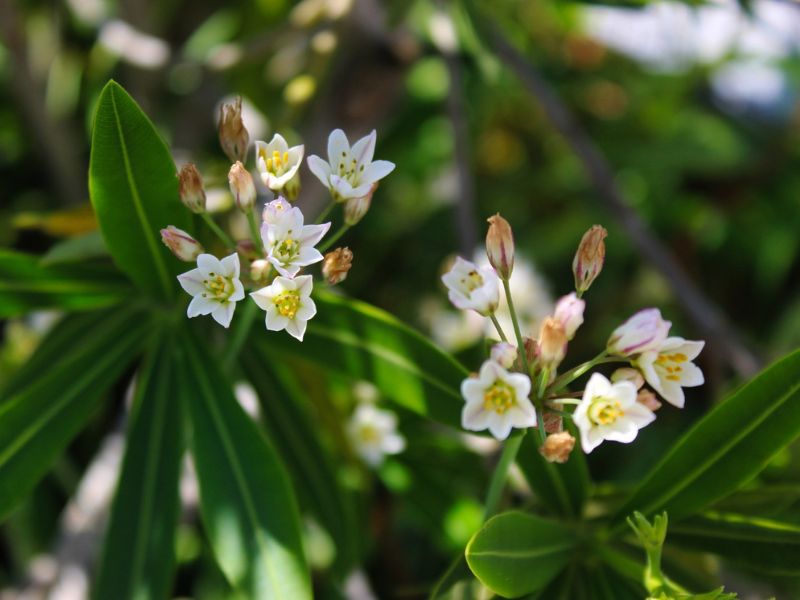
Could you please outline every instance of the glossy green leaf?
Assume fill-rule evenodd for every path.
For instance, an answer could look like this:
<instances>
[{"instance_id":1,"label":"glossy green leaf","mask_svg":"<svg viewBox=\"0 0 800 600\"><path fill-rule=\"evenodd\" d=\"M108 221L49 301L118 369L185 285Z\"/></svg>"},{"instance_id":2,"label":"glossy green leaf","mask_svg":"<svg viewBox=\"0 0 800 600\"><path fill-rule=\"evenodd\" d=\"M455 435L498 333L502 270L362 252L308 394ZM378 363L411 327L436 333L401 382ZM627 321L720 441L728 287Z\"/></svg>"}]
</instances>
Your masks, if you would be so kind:
<instances>
[{"instance_id":1,"label":"glossy green leaf","mask_svg":"<svg viewBox=\"0 0 800 600\"><path fill-rule=\"evenodd\" d=\"M336 549L335 566L340 575L347 575L358 558L358 534L360 526L356 519L354 501L339 483L335 462L318 438L317 426L312 420L303 394L293 374L287 367L269 359L269 354L265 350L272 341L263 335L242 354L243 371L258 393L265 430L289 471L301 508L312 513L333 539Z\"/></svg>"},{"instance_id":2,"label":"glossy green leaf","mask_svg":"<svg viewBox=\"0 0 800 600\"><path fill-rule=\"evenodd\" d=\"M59 264L66 264L80 262L101 257L109 257L108 250L99 231L92 231L87 233L60 241L51 247L40 259L41 264L47 266Z\"/></svg>"},{"instance_id":3,"label":"glossy green leaf","mask_svg":"<svg viewBox=\"0 0 800 600\"><path fill-rule=\"evenodd\" d=\"M90 327L74 340L69 352L60 356L58 360L24 382L14 381L0 397L0 438L3 442L0 448L0 517L5 516L14 505L29 492L94 411L107 388L120 376L140 350L150 330L143 315L131 308L98 314ZM38 354L49 354L47 338L32 360L41 364Z\"/></svg>"},{"instance_id":4,"label":"glossy green leaf","mask_svg":"<svg viewBox=\"0 0 800 600\"><path fill-rule=\"evenodd\" d=\"M761 471L775 455L800 435L800 350L772 365L711 411L678 441L661 461L652 468L649 474L617 514L617 523L635 510L648 514L667 509L672 523L697 511L734 491Z\"/></svg>"},{"instance_id":5,"label":"glossy green leaf","mask_svg":"<svg viewBox=\"0 0 800 600\"><path fill-rule=\"evenodd\" d=\"M183 445L181 399L180 389L183 375L173 344L168 340L159 340L158 346L151 352L139 375L127 433L125 455L113 505L93 595L98 600L157 600L168 597L175 563L175 532L180 506L178 486Z\"/></svg>"},{"instance_id":6,"label":"glossy green leaf","mask_svg":"<svg viewBox=\"0 0 800 600\"><path fill-rule=\"evenodd\" d=\"M318 309L316 317L310 322L303 343L285 335L270 337L270 345L272 356L291 354L310 360L327 369L371 382L379 388L383 395L409 410L454 427L460 427L460 416L463 403L460 393L460 382L469 375L465 368L418 333L387 313L368 304L320 292L315 297Z\"/></svg>"},{"instance_id":7,"label":"glossy green leaf","mask_svg":"<svg viewBox=\"0 0 800 600\"><path fill-rule=\"evenodd\" d=\"M306 599L311 597L310 576L306 565L301 542L298 510L288 477L273 448L234 398L231 385L221 373L217 364L206 352L202 344L191 339L183 344L188 366L184 392L192 425L191 446L201 491L201 514L217 561L230 583L248 598L255 600L270 599Z\"/></svg>"},{"instance_id":8,"label":"glossy green leaf","mask_svg":"<svg viewBox=\"0 0 800 600\"><path fill-rule=\"evenodd\" d=\"M772 575L800 575L800 526L772 520L731 513L709 512L691 517L669 526L668 543L680 545L687 548L716 554L737 565L756 571Z\"/></svg>"},{"instance_id":9,"label":"glossy green leaf","mask_svg":"<svg viewBox=\"0 0 800 600\"><path fill-rule=\"evenodd\" d=\"M159 230L169 225L188 230L191 213L180 203L175 166L167 147L150 121L124 89L112 80L105 87L99 99L95 116L89 174L89 185L91 200L97 215L104 241L119 268L150 295L161 299L173 297L178 287L175 277L183 266L161 242Z\"/></svg>"},{"instance_id":10,"label":"glossy green leaf","mask_svg":"<svg viewBox=\"0 0 800 600\"><path fill-rule=\"evenodd\" d=\"M58 308L72 310L92 309L114 305L130 295L130 285L112 268L101 265L60 265L46 266L41 264L38 257L7 250L0 250L0 318L20 315L39 308Z\"/></svg>"},{"instance_id":11,"label":"glossy green leaf","mask_svg":"<svg viewBox=\"0 0 800 600\"><path fill-rule=\"evenodd\" d=\"M571 559L577 542L574 532L560 523L522 512L513 511L504 513L492 518L476 533L467 546L465 553L468 565L477 578L491 590L504 596L517 597L542 589L562 571Z\"/></svg>"}]
</instances>

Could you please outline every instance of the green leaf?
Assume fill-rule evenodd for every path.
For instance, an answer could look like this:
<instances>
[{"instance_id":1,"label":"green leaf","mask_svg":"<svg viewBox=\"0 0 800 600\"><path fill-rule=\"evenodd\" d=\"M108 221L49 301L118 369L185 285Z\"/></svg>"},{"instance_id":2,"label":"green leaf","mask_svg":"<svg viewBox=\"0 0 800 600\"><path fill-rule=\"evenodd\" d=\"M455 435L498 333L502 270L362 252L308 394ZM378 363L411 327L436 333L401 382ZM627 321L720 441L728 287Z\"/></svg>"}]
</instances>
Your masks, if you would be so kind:
<instances>
[{"instance_id":1,"label":"green leaf","mask_svg":"<svg viewBox=\"0 0 800 600\"><path fill-rule=\"evenodd\" d=\"M573 531L559 523L521 512L512 511L501 514L489 520L473 537L467 546L465 553L468 565L477 578L489 589L503 596L516 597L542 589L563 570L570 560L578 542Z\"/></svg>"},{"instance_id":2,"label":"green leaf","mask_svg":"<svg viewBox=\"0 0 800 600\"><path fill-rule=\"evenodd\" d=\"M52 246L40 260L41 264L47 266L62 264L81 262L86 260L109 256L108 251L103 240L102 235L99 231L93 231L61 241Z\"/></svg>"},{"instance_id":3,"label":"green leaf","mask_svg":"<svg viewBox=\"0 0 800 600\"><path fill-rule=\"evenodd\" d=\"M159 340L158 346L151 352L139 375L128 428L124 461L113 504L93 597L99 600L160 599L168 597L175 561L175 532L180 506L178 486L183 445L181 399L180 390L183 375L172 342Z\"/></svg>"},{"instance_id":4,"label":"green leaf","mask_svg":"<svg viewBox=\"0 0 800 600\"><path fill-rule=\"evenodd\" d=\"M290 370L279 362L270 360L267 350L272 340L264 335L248 348L241 357L245 373L258 394L262 411L264 428L289 471L301 508L312 513L331 536L336 546L336 570L344 577L357 561L359 524L354 511L354 501L339 483L335 464L330 454L318 439L318 425L312 422L303 393Z\"/></svg>"},{"instance_id":5,"label":"green leaf","mask_svg":"<svg viewBox=\"0 0 800 600\"><path fill-rule=\"evenodd\" d=\"M175 277L180 271L181 265L161 242L159 230L169 225L188 230L191 220L190 212L180 203L175 165L165 144L150 121L124 89L111 80L102 91L95 116L89 174L90 195L106 245L119 268L150 295L162 299L171 299L178 287Z\"/></svg>"},{"instance_id":6,"label":"green leaf","mask_svg":"<svg viewBox=\"0 0 800 600\"><path fill-rule=\"evenodd\" d=\"M315 297L318 309L317 316L310 322L303 343L298 342L288 335L270 337L271 354L276 357L286 354L292 354L340 374L345 373L354 378L370 381L380 389L381 393L404 408L451 426L460 428L460 415L464 402L460 393L460 384L468 375L468 371L449 355L435 346L421 335L387 313L368 304L319 292Z\"/></svg>"},{"instance_id":7,"label":"green leaf","mask_svg":"<svg viewBox=\"0 0 800 600\"><path fill-rule=\"evenodd\" d=\"M700 515L690 517L670 526L667 543L680 545L686 548L717 554L734 564L770 575L800 575L800 527L794 525L773 520L730 513L708 512Z\"/></svg>"},{"instance_id":8,"label":"green leaf","mask_svg":"<svg viewBox=\"0 0 800 600\"><path fill-rule=\"evenodd\" d=\"M188 376L184 381L186 400L193 429L191 445L201 491L201 514L218 563L229 582L249 599L311 599L310 579L302 549L298 511L288 477L271 446L234 398L230 384L199 342L189 340L183 343L188 365Z\"/></svg>"},{"instance_id":9,"label":"green leaf","mask_svg":"<svg viewBox=\"0 0 800 600\"><path fill-rule=\"evenodd\" d=\"M140 350L149 329L143 315L136 311L129 309L96 314L89 328L73 341L70 351L59 356L58 360L46 366L33 378L12 381L0 397L0 473L0 518L4 517L16 503L26 495L91 415L108 387L117 380ZM50 355L46 338L31 361L42 365L41 354Z\"/></svg>"},{"instance_id":10,"label":"green leaf","mask_svg":"<svg viewBox=\"0 0 800 600\"><path fill-rule=\"evenodd\" d=\"M39 308L59 308L71 310L86 310L114 305L130 295L130 285L112 268L100 265L68 265L46 266L41 264L38 257L7 250L0 250L0 318L20 315Z\"/></svg>"},{"instance_id":11,"label":"green leaf","mask_svg":"<svg viewBox=\"0 0 800 600\"><path fill-rule=\"evenodd\" d=\"M661 461L653 467L642 483L619 511L616 518L618 523L634 510L649 514L667 509L671 522L687 516L730 494L761 471L775 455L800 435L800 351L796 351L768 368L711 411L678 441Z\"/></svg>"}]
</instances>

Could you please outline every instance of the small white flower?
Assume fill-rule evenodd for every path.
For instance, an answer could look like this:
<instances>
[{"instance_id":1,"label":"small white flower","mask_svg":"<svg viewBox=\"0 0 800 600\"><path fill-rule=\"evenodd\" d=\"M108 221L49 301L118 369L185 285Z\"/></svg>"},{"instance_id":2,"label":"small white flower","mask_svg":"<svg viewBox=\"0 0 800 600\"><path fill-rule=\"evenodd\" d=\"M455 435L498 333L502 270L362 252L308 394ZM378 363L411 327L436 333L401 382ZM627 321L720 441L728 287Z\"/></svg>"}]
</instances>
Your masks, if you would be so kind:
<instances>
[{"instance_id":1,"label":"small white flower","mask_svg":"<svg viewBox=\"0 0 800 600\"><path fill-rule=\"evenodd\" d=\"M485 316L495 312L499 302L499 278L492 267L479 267L473 263L457 257L453 266L446 274L442 276L442 280L448 290L449 299L457 308L465 310L471 309Z\"/></svg>"},{"instance_id":2,"label":"small white flower","mask_svg":"<svg viewBox=\"0 0 800 600\"><path fill-rule=\"evenodd\" d=\"M276 133L270 142L256 141L256 165L264 184L275 193L281 191L292 178L296 175L301 164L304 153L304 145L289 147L286 141L280 134Z\"/></svg>"},{"instance_id":3,"label":"small white flower","mask_svg":"<svg viewBox=\"0 0 800 600\"><path fill-rule=\"evenodd\" d=\"M312 276L305 275L291 279L279 276L268 286L251 293L250 295L259 307L266 311L266 328L271 331L280 331L285 329L288 333L302 342L307 326L307 322L316 314L316 306L310 296L313 287Z\"/></svg>"},{"instance_id":4,"label":"small white flower","mask_svg":"<svg viewBox=\"0 0 800 600\"><path fill-rule=\"evenodd\" d=\"M284 197L280 196L278 198L266 204L262 214L263 223L268 224L276 224L282 220L285 216L292 208L292 206Z\"/></svg>"},{"instance_id":5,"label":"small white flower","mask_svg":"<svg viewBox=\"0 0 800 600\"><path fill-rule=\"evenodd\" d=\"M188 307L187 316L191 318L201 315L211 314L212 318L221 325L227 328L231 321L235 309L236 303L244 298L244 288L239 278L240 268L238 255L234 253L220 260L210 254L200 254L197 258L197 268L178 276L178 280L183 289L193 297Z\"/></svg>"},{"instance_id":6,"label":"small white flower","mask_svg":"<svg viewBox=\"0 0 800 600\"><path fill-rule=\"evenodd\" d=\"M262 224L261 231L263 242L267 252L267 258L283 276L290 277L295 277L301 268L323 260L323 255L314 247L321 239L331 226L330 222L317 225L304 225L304 217L299 208L295 207L278 211L276 206L275 216Z\"/></svg>"},{"instance_id":7,"label":"small white flower","mask_svg":"<svg viewBox=\"0 0 800 600\"><path fill-rule=\"evenodd\" d=\"M330 191L337 202L343 202L352 198L360 198L368 195L372 188L373 184L393 171L395 167L394 163L383 160L372 161L377 137L375 130L358 141L351 147L347 137L341 129L337 129L330 133L328 141L328 162L315 155L308 156L307 163L311 171Z\"/></svg>"},{"instance_id":8,"label":"small white flower","mask_svg":"<svg viewBox=\"0 0 800 600\"><path fill-rule=\"evenodd\" d=\"M663 319L659 310L652 308L639 311L613 331L607 343L608 353L624 356L630 356L658 349L667 336L672 323Z\"/></svg>"},{"instance_id":9,"label":"small white flower","mask_svg":"<svg viewBox=\"0 0 800 600\"><path fill-rule=\"evenodd\" d=\"M635 439L639 430L653 421L656 417L649 408L637 402L637 391L633 382L623 381L612 384L606 377L599 373L594 373L588 381L583 397L573 413L573 420L580 432L583 451L589 453L605 440L629 443Z\"/></svg>"},{"instance_id":10,"label":"small white flower","mask_svg":"<svg viewBox=\"0 0 800 600\"><path fill-rule=\"evenodd\" d=\"M517 347L507 342L500 342L493 345L490 352L490 359L505 368L508 369L512 367L518 356Z\"/></svg>"},{"instance_id":11,"label":"small white flower","mask_svg":"<svg viewBox=\"0 0 800 600\"><path fill-rule=\"evenodd\" d=\"M487 360L481 367L478 378L468 378L462 382L461 391L466 403L462 411L462 428L473 431L489 430L492 435L499 440L507 439L512 428L524 428L536 426L537 422L535 410L528 397L531 386L530 377L519 373L510 373L495 361Z\"/></svg>"},{"instance_id":12,"label":"small white flower","mask_svg":"<svg viewBox=\"0 0 800 600\"><path fill-rule=\"evenodd\" d=\"M640 369L646 380L666 401L679 408L683 408L685 399L682 387L694 387L704 384L704 377L702 371L691 361L699 355L704 345L704 341L689 341L679 337L669 337L655 350L644 352L633 361L634 365Z\"/></svg>"},{"instance_id":13,"label":"small white flower","mask_svg":"<svg viewBox=\"0 0 800 600\"><path fill-rule=\"evenodd\" d=\"M406 442L403 436L397 432L397 418L395 414L389 411L381 410L370 404L360 404L353 414L347 426L348 435L355 451L365 462L374 467L382 463L386 455L397 454L405 450Z\"/></svg>"},{"instance_id":14,"label":"small white flower","mask_svg":"<svg viewBox=\"0 0 800 600\"><path fill-rule=\"evenodd\" d=\"M584 317L585 301L577 298L576 292L573 292L561 298L556 303L554 318L562 324L566 336L568 340L572 340L578 327L583 323Z\"/></svg>"}]
</instances>

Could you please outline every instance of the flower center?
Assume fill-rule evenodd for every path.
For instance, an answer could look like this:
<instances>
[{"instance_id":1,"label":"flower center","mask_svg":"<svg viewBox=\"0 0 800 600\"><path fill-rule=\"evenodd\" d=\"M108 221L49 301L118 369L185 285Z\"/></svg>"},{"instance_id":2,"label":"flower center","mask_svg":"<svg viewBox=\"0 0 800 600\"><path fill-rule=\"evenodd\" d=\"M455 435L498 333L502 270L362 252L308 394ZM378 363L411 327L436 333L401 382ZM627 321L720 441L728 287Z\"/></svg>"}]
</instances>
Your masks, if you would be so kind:
<instances>
[{"instance_id":1,"label":"flower center","mask_svg":"<svg viewBox=\"0 0 800 600\"><path fill-rule=\"evenodd\" d=\"M276 251L280 259L286 261L290 260L296 256L300 248L300 244L298 241L291 238L283 239L277 246Z\"/></svg>"},{"instance_id":2,"label":"flower center","mask_svg":"<svg viewBox=\"0 0 800 600\"><path fill-rule=\"evenodd\" d=\"M365 169L365 164L359 164L356 158L351 158L347 151L342 151L336 172L338 176L343 178L349 182L353 188L358 187L362 175Z\"/></svg>"},{"instance_id":3,"label":"flower center","mask_svg":"<svg viewBox=\"0 0 800 600\"><path fill-rule=\"evenodd\" d=\"M516 402L516 395L514 389L508 384L501 380L497 380L485 391L484 396L483 408L487 411L494 410L497 414L501 415L508 411Z\"/></svg>"},{"instance_id":4,"label":"flower center","mask_svg":"<svg viewBox=\"0 0 800 600\"><path fill-rule=\"evenodd\" d=\"M373 443L377 443L380 439L380 434L377 428L370 424L365 424L360 427L359 435L362 441L363 442L368 444Z\"/></svg>"},{"instance_id":5,"label":"flower center","mask_svg":"<svg viewBox=\"0 0 800 600\"><path fill-rule=\"evenodd\" d=\"M484 284L484 280L480 273L475 270L471 270L467 275L460 280L461 283L467 295L469 295Z\"/></svg>"},{"instance_id":6,"label":"flower center","mask_svg":"<svg viewBox=\"0 0 800 600\"><path fill-rule=\"evenodd\" d=\"M620 405L619 401L612 398L598 396L592 399L591 404L588 410L588 418L596 425L609 425L614 423L617 419L625 414Z\"/></svg>"},{"instance_id":7,"label":"flower center","mask_svg":"<svg viewBox=\"0 0 800 600\"><path fill-rule=\"evenodd\" d=\"M677 352L675 353L661 353L654 362L655 367L665 379L677 382L682 378L680 374L683 370L680 364L688 361L688 357L684 353Z\"/></svg>"},{"instance_id":8,"label":"flower center","mask_svg":"<svg viewBox=\"0 0 800 600\"><path fill-rule=\"evenodd\" d=\"M262 150L261 155L262 159L264 159L267 171L277 176L281 175L290 168L289 159L289 153L284 151L282 155L278 150L274 150L271 157L268 157L266 151Z\"/></svg>"},{"instance_id":9,"label":"flower center","mask_svg":"<svg viewBox=\"0 0 800 600\"><path fill-rule=\"evenodd\" d=\"M225 303L234 291L234 287L230 278L226 278L219 274L209 273L209 279L202 280L208 292L202 294L204 298L210 296L220 302Z\"/></svg>"},{"instance_id":10,"label":"flower center","mask_svg":"<svg viewBox=\"0 0 800 600\"><path fill-rule=\"evenodd\" d=\"M274 298L274 303L280 315L281 315L289 319L294 319L300 306L300 300L299 293L295 290L288 290L283 292Z\"/></svg>"}]
</instances>

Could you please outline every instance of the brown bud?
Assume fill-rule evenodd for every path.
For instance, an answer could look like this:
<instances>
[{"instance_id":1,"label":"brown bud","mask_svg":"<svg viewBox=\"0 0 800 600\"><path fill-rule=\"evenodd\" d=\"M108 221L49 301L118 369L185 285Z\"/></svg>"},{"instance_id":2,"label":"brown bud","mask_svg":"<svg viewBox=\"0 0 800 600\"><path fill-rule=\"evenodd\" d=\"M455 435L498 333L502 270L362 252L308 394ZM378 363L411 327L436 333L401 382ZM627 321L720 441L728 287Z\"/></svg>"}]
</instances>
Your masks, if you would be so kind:
<instances>
[{"instance_id":1,"label":"brown bud","mask_svg":"<svg viewBox=\"0 0 800 600\"><path fill-rule=\"evenodd\" d=\"M533 338L527 337L523 337L523 342L527 360L529 364L532 364L536 361L538 344Z\"/></svg>"},{"instance_id":2,"label":"brown bud","mask_svg":"<svg viewBox=\"0 0 800 600\"><path fill-rule=\"evenodd\" d=\"M545 443L538 450L548 462L562 464L566 462L576 443L576 440L567 430L547 436Z\"/></svg>"},{"instance_id":3,"label":"brown bud","mask_svg":"<svg viewBox=\"0 0 800 600\"><path fill-rule=\"evenodd\" d=\"M594 225L583 236L573 261L573 269L576 291L583 294L589 288L602 269L605 257L605 245L604 240L607 236L607 230L599 225Z\"/></svg>"},{"instance_id":4,"label":"brown bud","mask_svg":"<svg viewBox=\"0 0 800 600\"><path fill-rule=\"evenodd\" d=\"M194 213L201 213L205 212L206 202L206 195L204 190L202 177L194 164L188 163L182 167L179 173L179 192L182 203Z\"/></svg>"},{"instance_id":5,"label":"brown bud","mask_svg":"<svg viewBox=\"0 0 800 600\"><path fill-rule=\"evenodd\" d=\"M513 269L515 248L513 236L511 228L507 221L498 213L488 219L490 226L486 238L486 249L488 258L490 263L502 280L509 280Z\"/></svg>"},{"instance_id":6,"label":"brown bud","mask_svg":"<svg viewBox=\"0 0 800 600\"><path fill-rule=\"evenodd\" d=\"M549 434L554 434L563 431L563 418L557 413L548 411L543 414L543 419L545 432Z\"/></svg>"},{"instance_id":7,"label":"brown bud","mask_svg":"<svg viewBox=\"0 0 800 600\"><path fill-rule=\"evenodd\" d=\"M232 166L228 175L229 186L237 206L242 212L247 213L251 211L256 199L256 189L251 175L240 161L236 161Z\"/></svg>"},{"instance_id":8,"label":"brown bud","mask_svg":"<svg viewBox=\"0 0 800 600\"><path fill-rule=\"evenodd\" d=\"M220 114L218 129L220 143L223 150L231 162L244 161L246 156L249 142L249 134L242 121L242 97L237 97L233 103L223 105Z\"/></svg>"},{"instance_id":9,"label":"brown bud","mask_svg":"<svg viewBox=\"0 0 800 600\"><path fill-rule=\"evenodd\" d=\"M196 240L186 232L171 225L160 231L163 242L178 259L187 262L192 262L196 260L198 256L204 252L203 246Z\"/></svg>"},{"instance_id":10,"label":"brown bud","mask_svg":"<svg viewBox=\"0 0 800 600\"><path fill-rule=\"evenodd\" d=\"M635 386L638 391L644 384L644 378L638 369L627 367L622 368L619 368L614 371L611 376L611 382L616 383L622 381L631 381Z\"/></svg>"},{"instance_id":11,"label":"brown bud","mask_svg":"<svg viewBox=\"0 0 800 600\"><path fill-rule=\"evenodd\" d=\"M324 258L322 266L322 273L330 285L335 285L345 280L349 271L352 267L353 253L348 247L340 247L332 251L327 253Z\"/></svg>"},{"instance_id":12,"label":"brown bud","mask_svg":"<svg viewBox=\"0 0 800 600\"><path fill-rule=\"evenodd\" d=\"M537 357L541 365L546 368L556 368L562 361L566 355L567 345L567 338L563 324L559 321L552 317L548 317L542 324L539 337L537 351Z\"/></svg>"},{"instance_id":13,"label":"brown bud","mask_svg":"<svg viewBox=\"0 0 800 600\"><path fill-rule=\"evenodd\" d=\"M662 405L653 392L647 389L643 389L638 392L637 398L637 402L643 405L648 408L652 411L657 411Z\"/></svg>"}]
</instances>

